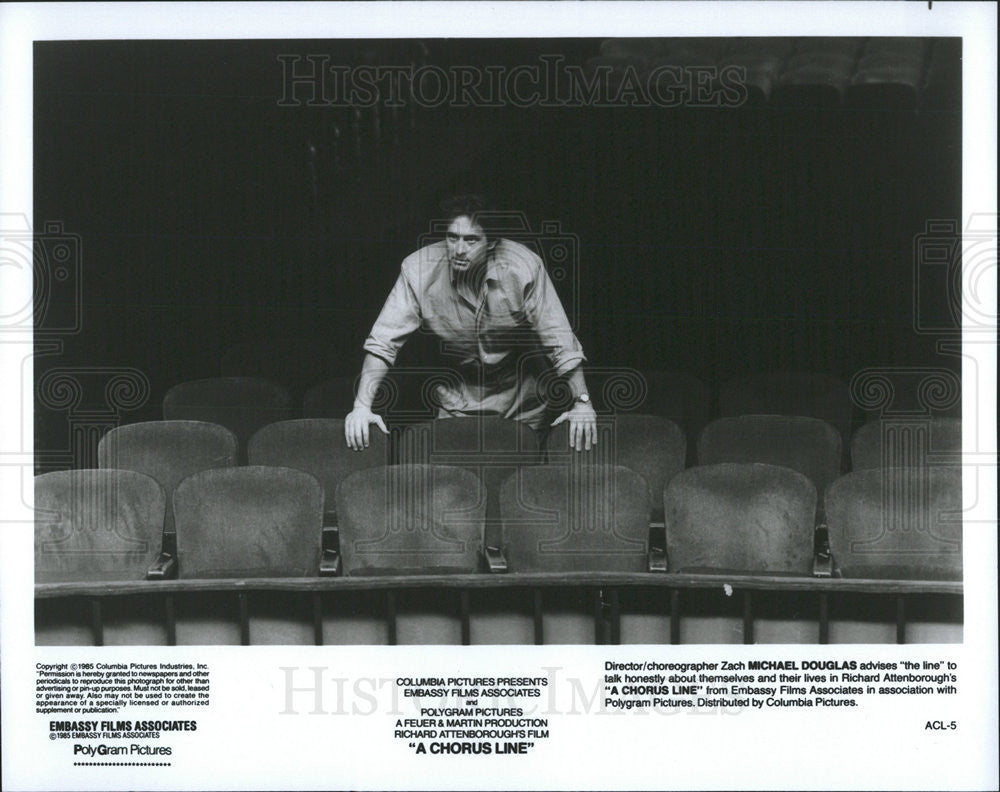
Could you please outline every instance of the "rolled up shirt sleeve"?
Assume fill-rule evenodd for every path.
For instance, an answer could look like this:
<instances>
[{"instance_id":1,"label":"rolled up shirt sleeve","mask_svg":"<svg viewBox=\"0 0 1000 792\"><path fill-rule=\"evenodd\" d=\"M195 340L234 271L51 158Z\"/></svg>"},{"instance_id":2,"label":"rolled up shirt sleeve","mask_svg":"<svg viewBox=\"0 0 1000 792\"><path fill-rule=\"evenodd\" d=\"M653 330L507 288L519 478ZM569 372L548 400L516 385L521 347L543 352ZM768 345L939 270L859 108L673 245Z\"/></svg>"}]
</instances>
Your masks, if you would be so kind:
<instances>
[{"instance_id":1,"label":"rolled up shirt sleeve","mask_svg":"<svg viewBox=\"0 0 1000 792\"><path fill-rule=\"evenodd\" d=\"M399 351L409 336L418 329L421 323L421 316L419 302L404 272L402 270L363 346L364 350L382 359L390 365L394 364Z\"/></svg>"},{"instance_id":2,"label":"rolled up shirt sleeve","mask_svg":"<svg viewBox=\"0 0 1000 792\"><path fill-rule=\"evenodd\" d=\"M571 329L568 318L546 270L539 259L537 268L531 281L525 286L524 299L525 314L552 366L560 375L568 372L586 360L582 346Z\"/></svg>"}]
</instances>

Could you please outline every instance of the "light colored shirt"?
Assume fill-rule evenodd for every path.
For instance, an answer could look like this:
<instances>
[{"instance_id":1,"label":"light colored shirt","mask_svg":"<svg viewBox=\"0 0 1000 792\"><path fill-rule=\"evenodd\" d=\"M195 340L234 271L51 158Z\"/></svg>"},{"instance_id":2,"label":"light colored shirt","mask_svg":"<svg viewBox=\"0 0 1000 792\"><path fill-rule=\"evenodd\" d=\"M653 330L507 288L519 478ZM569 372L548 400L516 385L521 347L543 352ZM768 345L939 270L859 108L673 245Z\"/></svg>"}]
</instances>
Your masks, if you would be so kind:
<instances>
[{"instance_id":1,"label":"light colored shirt","mask_svg":"<svg viewBox=\"0 0 1000 792\"><path fill-rule=\"evenodd\" d=\"M488 251L477 296L475 286L455 282L444 241L420 249L403 260L401 271L363 348L392 365L407 338L421 327L440 339L442 353L453 360L459 376L443 378L437 389L439 416L490 413L525 421L537 428L544 419L545 406L537 386L539 377L548 369L564 375L586 359L540 258L524 245L501 238Z\"/></svg>"}]
</instances>

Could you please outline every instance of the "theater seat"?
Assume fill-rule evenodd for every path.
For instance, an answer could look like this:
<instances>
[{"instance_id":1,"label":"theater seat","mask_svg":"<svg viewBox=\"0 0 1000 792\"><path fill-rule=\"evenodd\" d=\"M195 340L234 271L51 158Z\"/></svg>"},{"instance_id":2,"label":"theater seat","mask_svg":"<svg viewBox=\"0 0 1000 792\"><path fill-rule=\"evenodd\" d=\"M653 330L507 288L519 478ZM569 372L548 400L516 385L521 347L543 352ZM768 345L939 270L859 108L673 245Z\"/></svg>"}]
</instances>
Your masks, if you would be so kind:
<instances>
[{"instance_id":1,"label":"theater seat","mask_svg":"<svg viewBox=\"0 0 1000 792\"><path fill-rule=\"evenodd\" d=\"M935 112L952 113L960 111L962 94L962 39L958 37L940 37L933 40L930 57L927 65L921 97L921 109L926 108Z\"/></svg>"},{"instance_id":2,"label":"theater seat","mask_svg":"<svg viewBox=\"0 0 1000 792\"><path fill-rule=\"evenodd\" d=\"M859 405L866 421L947 418L961 419L962 415L962 392L961 373L947 368L898 367L874 367L861 369L854 374L851 381L852 398Z\"/></svg>"},{"instance_id":3,"label":"theater seat","mask_svg":"<svg viewBox=\"0 0 1000 792\"><path fill-rule=\"evenodd\" d=\"M794 39L795 54L822 58L830 56L845 56L856 59L861 53L867 43L867 39L859 37L823 36L807 36Z\"/></svg>"},{"instance_id":4,"label":"theater seat","mask_svg":"<svg viewBox=\"0 0 1000 792\"><path fill-rule=\"evenodd\" d=\"M100 468L131 470L151 476L163 487L167 497L164 533L168 538L166 545L172 550L175 544L172 499L174 489L185 478L202 470L237 465L238 442L234 434L220 425L197 421L147 421L125 425L108 432L98 444L98 463Z\"/></svg>"},{"instance_id":5,"label":"theater seat","mask_svg":"<svg viewBox=\"0 0 1000 792\"><path fill-rule=\"evenodd\" d=\"M254 466L203 471L184 480L175 490L174 503L178 549L178 570L180 579L217 578L256 578L316 576L319 572L323 505L322 487L310 474L286 468ZM313 644L312 600L306 595L270 591L248 596L249 643ZM177 644L198 644L241 643L238 595L226 593L211 596L201 593L178 598Z\"/></svg>"},{"instance_id":6,"label":"theater seat","mask_svg":"<svg viewBox=\"0 0 1000 792\"><path fill-rule=\"evenodd\" d=\"M372 410L383 418L394 435L405 426L432 420L438 416L440 405L436 393L437 385L445 382L454 387L460 377L456 372L442 368L429 369L418 367L413 368L396 365L383 379L372 398ZM335 376L310 388L303 399L303 418L344 418L352 409L358 385L358 376Z\"/></svg>"},{"instance_id":7,"label":"theater seat","mask_svg":"<svg viewBox=\"0 0 1000 792\"><path fill-rule=\"evenodd\" d=\"M852 107L912 112L918 109L923 68L922 62L903 57L879 55L866 57L861 60L847 90L847 101Z\"/></svg>"},{"instance_id":8,"label":"theater seat","mask_svg":"<svg viewBox=\"0 0 1000 792\"><path fill-rule=\"evenodd\" d=\"M909 468L884 468L856 471L840 478L827 490L826 507L830 544L836 566L842 577L911 580L961 580L963 575L962 554L962 495L961 468L941 466L927 469ZM908 639L923 642L962 642L962 603L951 600L944 606L930 597L907 597ZM889 643L895 641L895 614L890 607L881 611L852 609L849 604L835 599L831 604L830 642Z\"/></svg>"},{"instance_id":9,"label":"theater seat","mask_svg":"<svg viewBox=\"0 0 1000 792\"><path fill-rule=\"evenodd\" d=\"M303 400L303 418L333 418L342 419L352 410L357 390L358 376L340 376L330 378L309 388L305 393ZM394 378L390 375L383 380L372 399L372 411L381 415L393 409L398 401L398 388Z\"/></svg>"},{"instance_id":10,"label":"theater seat","mask_svg":"<svg viewBox=\"0 0 1000 792\"><path fill-rule=\"evenodd\" d=\"M133 471L113 470L77 470L48 473L35 478L34 566L36 583L91 581L143 580L160 553L166 498L162 487L153 478ZM103 637L100 641L106 644L162 644L167 642L162 610L148 597L130 597L117 600L101 600ZM81 600L39 599L35 606L35 640L38 645L90 645L97 639L91 627L90 604Z\"/></svg>"},{"instance_id":11,"label":"theater seat","mask_svg":"<svg viewBox=\"0 0 1000 792\"><path fill-rule=\"evenodd\" d=\"M769 100L784 63L793 49L793 41L788 38L743 38L734 40L726 54L719 60L720 71L728 66L744 67L746 76L745 83L748 102L759 105L765 103Z\"/></svg>"},{"instance_id":12,"label":"theater seat","mask_svg":"<svg viewBox=\"0 0 1000 792\"><path fill-rule=\"evenodd\" d=\"M838 106L843 99L864 44L863 39L857 38L823 37L805 37L796 40L794 53L786 61L774 94L775 102L803 107L825 107Z\"/></svg>"},{"instance_id":13,"label":"theater seat","mask_svg":"<svg viewBox=\"0 0 1000 792\"><path fill-rule=\"evenodd\" d=\"M300 399L307 388L331 375L342 366L343 346L333 343L329 339L280 338L263 341L246 341L228 347L221 356L219 374L224 377L249 377L262 379L280 384L288 389L296 401Z\"/></svg>"},{"instance_id":14,"label":"theater seat","mask_svg":"<svg viewBox=\"0 0 1000 792\"><path fill-rule=\"evenodd\" d=\"M624 466L642 475L648 484L651 497L655 497L652 507L652 520L663 521L659 495L670 480L685 467L687 444L683 433L672 421L658 416L628 413L611 416L600 416L598 420L598 443L589 451L579 452L569 447L569 427L565 422L554 428L546 440L547 464L569 464L574 463Z\"/></svg>"},{"instance_id":15,"label":"theater seat","mask_svg":"<svg viewBox=\"0 0 1000 792\"><path fill-rule=\"evenodd\" d=\"M540 464L541 454L537 434L525 423L493 415L445 418L406 427L399 441L399 464L428 464L457 466L476 474L484 486L486 498L486 544L498 545L500 540L499 494L502 483L521 466Z\"/></svg>"},{"instance_id":16,"label":"theater seat","mask_svg":"<svg viewBox=\"0 0 1000 792\"><path fill-rule=\"evenodd\" d=\"M868 39L848 92L848 98L852 106L870 108L883 111L895 109L913 112L918 108L920 91L928 50L928 43L926 39L903 38L876 38Z\"/></svg>"},{"instance_id":17,"label":"theater seat","mask_svg":"<svg viewBox=\"0 0 1000 792\"><path fill-rule=\"evenodd\" d=\"M619 416L631 413L660 416L676 424L686 435L692 450L700 432L708 422L711 411L712 395L708 387L696 377L685 372L668 370L640 370L628 368L588 368L586 375L587 386L595 409L600 416L609 415ZM562 381L557 378L547 384L546 400L556 413L571 408L572 394Z\"/></svg>"},{"instance_id":18,"label":"theater seat","mask_svg":"<svg viewBox=\"0 0 1000 792\"><path fill-rule=\"evenodd\" d=\"M280 385L264 380L246 377L222 377L183 382L169 389L163 400L163 415L166 420L184 420L203 421L222 425L234 433L239 443L239 460L242 464L246 458L246 447L250 437L262 426L291 417L291 398L287 389Z\"/></svg>"},{"instance_id":19,"label":"theater seat","mask_svg":"<svg viewBox=\"0 0 1000 792\"><path fill-rule=\"evenodd\" d=\"M501 489L501 514L503 525L503 548L511 575L534 572L582 572L589 571L648 572L648 526L652 504L647 483L641 475L623 466L573 463L566 465L551 464L525 468L508 478ZM593 591L544 589L539 595L543 598L542 634L545 643L594 643L595 635ZM531 643L535 640L533 619L528 592L514 590L494 598L494 610L489 619L480 614L477 626L480 643L508 642ZM629 624L627 617L622 619L622 642L653 642L646 623ZM652 629L667 632L669 624L665 617L658 617Z\"/></svg>"},{"instance_id":20,"label":"theater seat","mask_svg":"<svg viewBox=\"0 0 1000 792\"><path fill-rule=\"evenodd\" d=\"M812 569L813 549L812 536L816 489L805 476L787 468L758 463L744 464L723 463L692 468L680 473L666 487L664 498L668 559L670 571L717 570L786 574L810 574Z\"/></svg>"},{"instance_id":21,"label":"theater seat","mask_svg":"<svg viewBox=\"0 0 1000 792\"><path fill-rule=\"evenodd\" d=\"M467 470L445 465L410 464L367 469L347 476L338 487L336 497L344 575L379 578L388 575L473 573L479 569L485 517L486 497L478 477ZM329 643L384 643L393 641L402 644L461 644L460 593L455 590L409 589L393 592L395 636L390 635L386 597L368 597L372 610L351 613L338 608L325 623L325 640Z\"/></svg>"},{"instance_id":22,"label":"theater seat","mask_svg":"<svg viewBox=\"0 0 1000 792\"><path fill-rule=\"evenodd\" d=\"M807 108L830 108L839 106L844 100L854 69L854 61L842 58L814 59L814 58L793 57L782 72L773 95L776 103Z\"/></svg>"},{"instance_id":23,"label":"theater seat","mask_svg":"<svg viewBox=\"0 0 1000 792\"><path fill-rule=\"evenodd\" d=\"M856 431L851 443L852 470L860 470L895 467L909 467L960 463L962 444L962 424L960 419L939 418L935 419L912 418L871 422Z\"/></svg>"},{"instance_id":24,"label":"theater seat","mask_svg":"<svg viewBox=\"0 0 1000 792\"><path fill-rule=\"evenodd\" d=\"M841 452L841 438L832 426L819 419L798 416L776 415L743 415L718 419L705 428L698 444L698 461L700 465L711 465L719 463L764 463L792 469L808 477L820 495L840 474Z\"/></svg>"},{"instance_id":25,"label":"theater seat","mask_svg":"<svg viewBox=\"0 0 1000 792\"><path fill-rule=\"evenodd\" d=\"M671 572L728 572L748 574L805 575L812 573L814 516L816 508L816 489L806 476L785 467L756 463L722 463L691 468L674 477L663 492L668 564ZM743 640L740 619L730 614L740 608L723 592L699 589L683 595L681 631L684 643L731 643ZM758 619L754 627L755 642L814 643L817 639L817 626L810 620L803 621L796 598L784 598L780 606L774 602L767 619Z\"/></svg>"},{"instance_id":26,"label":"theater seat","mask_svg":"<svg viewBox=\"0 0 1000 792\"><path fill-rule=\"evenodd\" d=\"M325 419L300 419L279 422L263 427L250 440L248 452L249 465L285 467L303 471L313 476L323 486L324 498L325 525L333 526L337 524L335 497L336 489L344 478L357 471L390 464L388 437L375 427L371 427L368 449L353 451L346 446L343 419Z\"/></svg>"},{"instance_id":27,"label":"theater seat","mask_svg":"<svg viewBox=\"0 0 1000 792\"><path fill-rule=\"evenodd\" d=\"M599 46L599 55L606 57L634 57L648 59L665 53L669 49L671 40L662 38L636 38L611 38L602 40Z\"/></svg>"},{"instance_id":28,"label":"theater seat","mask_svg":"<svg viewBox=\"0 0 1000 792\"><path fill-rule=\"evenodd\" d=\"M953 467L936 467L931 469L891 468L858 471L841 477L829 489L826 499L831 548L838 568L845 577L863 578L936 579L962 579L961 469Z\"/></svg>"},{"instance_id":29,"label":"theater seat","mask_svg":"<svg viewBox=\"0 0 1000 792\"><path fill-rule=\"evenodd\" d=\"M840 435L845 450L849 442L854 407L848 386L839 377L817 372L779 371L762 373L730 379L720 387L719 398L720 415L724 417L744 415L786 415L810 417L825 421L836 429Z\"/></svg>"},{"instance_id":30,"label":"theater seat","mask_svg":"<svg viewBox=\"0 0 1000 792\"><path fill-rule=\"evenodd\" d=\"M546 441L547 464L575 465L592 464L607 466L622 465L640 474L647 481L651 499L649 541L651 547L664 548L662 500L660 496L667 482L685 467L687 444L685 436L671 420L657 416L632 413L598 416L598 444L589 451L577 451L569 447L569 429L566 423L560 424L549 435ZM623 615L623 634L628 641L634 635L637 642L658 643L670 639L659 604L644 591L633 589L621 594L630 599L631 612ZM639 635L645 635L649 640L640 642ZM639 615L642 610L647 616Z\"/></svg>"}]
</instances>

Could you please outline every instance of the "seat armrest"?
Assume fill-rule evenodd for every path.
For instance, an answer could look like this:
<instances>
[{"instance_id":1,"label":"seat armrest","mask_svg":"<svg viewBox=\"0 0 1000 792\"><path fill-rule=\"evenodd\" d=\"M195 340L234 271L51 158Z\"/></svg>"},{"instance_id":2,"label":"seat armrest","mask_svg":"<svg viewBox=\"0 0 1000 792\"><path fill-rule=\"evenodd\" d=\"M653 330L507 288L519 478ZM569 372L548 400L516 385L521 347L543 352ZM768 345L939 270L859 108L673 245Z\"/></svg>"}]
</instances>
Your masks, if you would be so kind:
<instances>
[{"instance_id":1,"label":"seat armrest","mask_svg":"<svg viewBox=\"0 0 1000 792\"><path fill-rule=\"evenodd\" d=\"M651 546L649 550L647 571L651 573L667 573L667 555L665 550L659 547Z\"/></svg>"},{"instance_id":2,"label":"seat armrest","mask_svg":"<svg viewBox=\"0 0 1000 792\"><path fill-rule=\"evenodd\" d=\"M508 572L508 567L506 559L501 548L493 546L486 546L483 552L488 572L494 574L502 574Z\"/></svg>"},{"instance_id":3,"label":"seat armrest","mask_svg":"<svg viewBox=\"0 0 1000 792\"><path fill-rule=\"evenodd\" d=\"M176 531L164 531L161 546L161 553L176 557L177 555L177 550Z\"/></svg>"},{"instance_id":4,"label":"seat armrest","mask_svg":"<svg viewBox=\"0 0 1000 792\"><path fill-rule=\"evenodd\" d=\"M341 557L338 550L324 549L322 553L319 569L319 577L334 577L341 575Z\"/></svg>"},{"instance_id":5,"label":"seat armrest","mask_svg":"<svg viewBox=\"0 0 1000 792\"><path fill-rule=\"evenodd\" d=\"M833 576L833 560L830 546L828 529L825 524L821 524L815 529L814 540L813 577L828 578Z\"/></svg>"},{"instance_id":6,"label":"seat armrest","mask_svg":"<svg viewBox=\"0 0 1000 792\"><path fill-rule=\"evenodd\" d=\"M177 574L178 566L176 557L168 553L162 552L155 561L147 570L146 575L146 580L163 580L176 578Z\"/></svg>"},{"instance_id":7,"label":"seat armrest","mask_svg":"<svg viewBox=\"0 0 1000 792\"><path fill-rule=\"evenodd\" d=\"M339 551L339 528L335 525L329 524L325 522L322 531L322 538L321 545L324 550L330 550Z\"/></svg>"},{"instance_id":8,"label":"seat armrest","mask_svg":"<svg viewBox=\"0 0 1000 792\"><path fill-rule=\"evenodd\" d=\"M319 577L331 577L340 576L342 569L342 563L339 548L339 530L337 526L325 524L322 529L321 545L322 553L319 570Z\"/></svg>"}]
</instances>

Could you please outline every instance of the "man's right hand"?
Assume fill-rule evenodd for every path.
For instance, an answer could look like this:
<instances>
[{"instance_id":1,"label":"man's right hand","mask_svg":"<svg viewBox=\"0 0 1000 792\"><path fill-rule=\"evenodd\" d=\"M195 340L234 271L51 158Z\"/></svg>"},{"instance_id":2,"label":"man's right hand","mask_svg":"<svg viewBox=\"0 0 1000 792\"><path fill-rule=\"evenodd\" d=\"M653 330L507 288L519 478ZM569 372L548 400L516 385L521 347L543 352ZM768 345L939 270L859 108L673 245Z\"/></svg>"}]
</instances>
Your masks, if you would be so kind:
<instances>
[{"instance_id":1,"label":"man's right hand","mask_svg":"<svg viewBox=\"0 0 1000 792\"><path fill-rule=\"evenodd\" d=\"M357 406L345 417L345 439L349 448L356 451L361 451L369 446L369 426L373 424L377 425L383 433L388 434L388 431L382 418L372 412L369 407Z\"/></svg>"}]
</instances>

